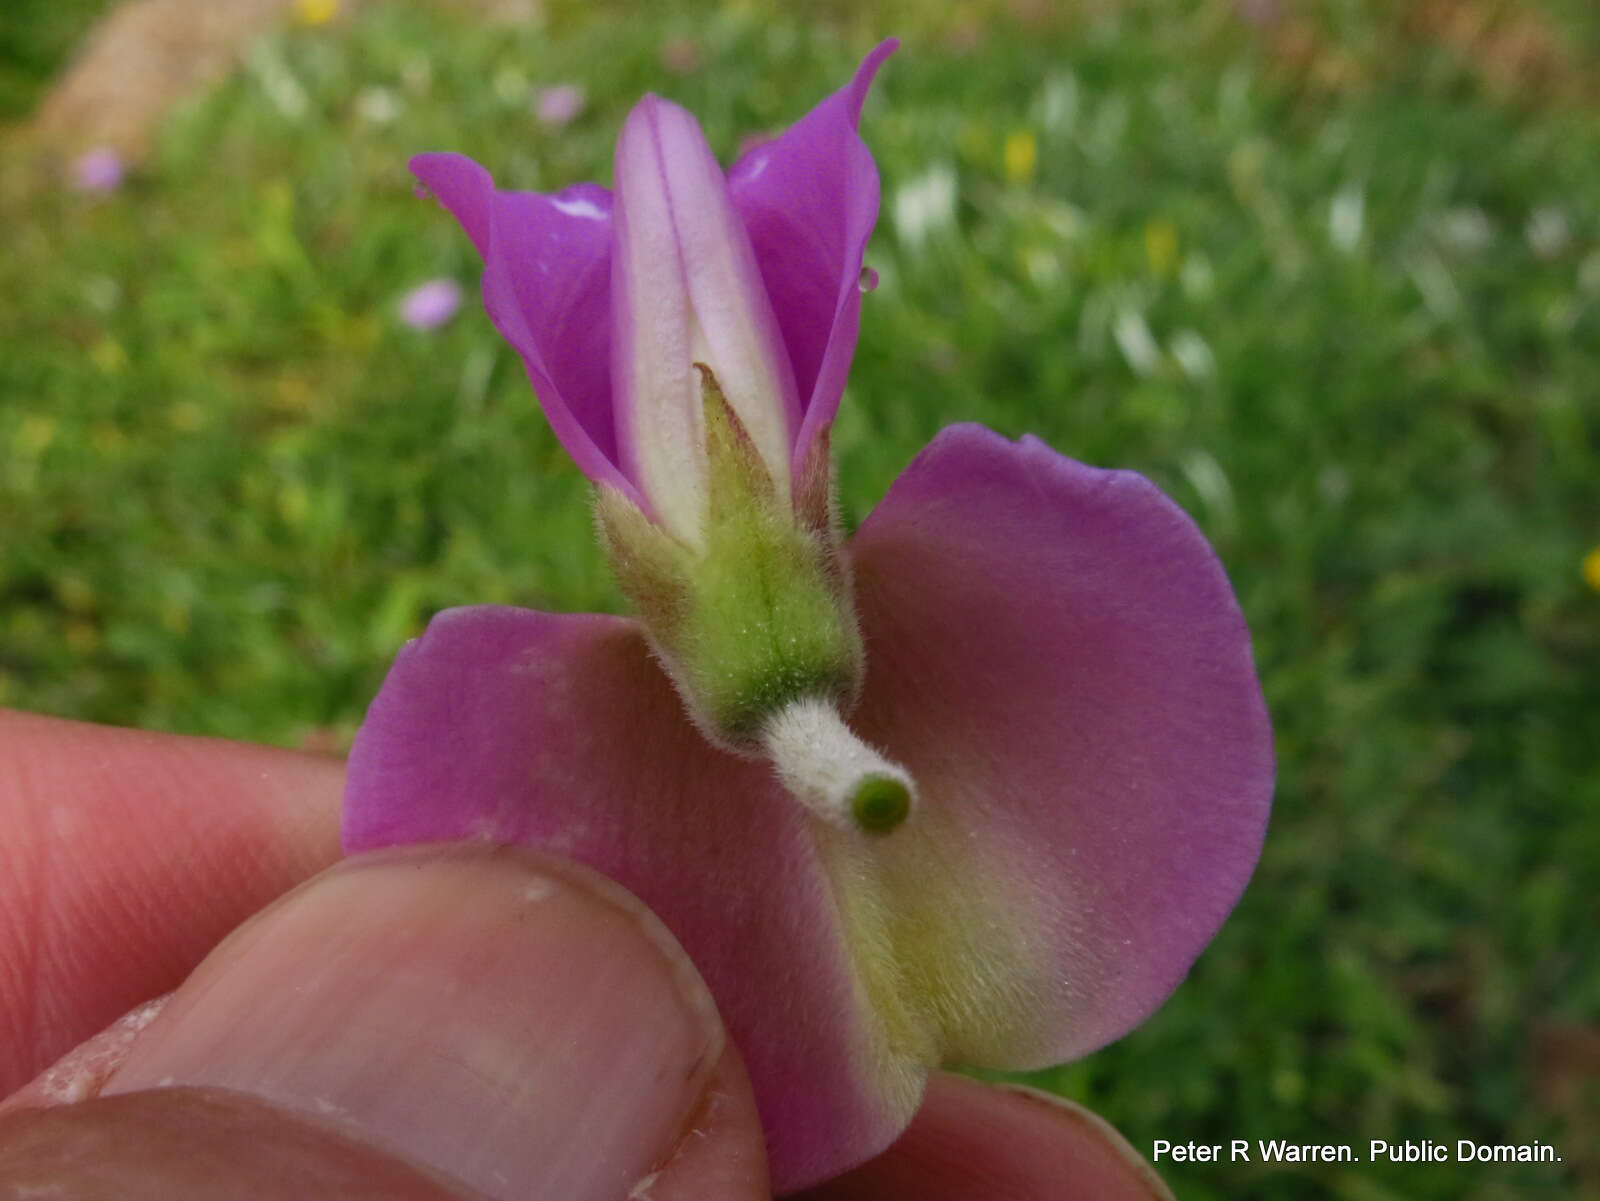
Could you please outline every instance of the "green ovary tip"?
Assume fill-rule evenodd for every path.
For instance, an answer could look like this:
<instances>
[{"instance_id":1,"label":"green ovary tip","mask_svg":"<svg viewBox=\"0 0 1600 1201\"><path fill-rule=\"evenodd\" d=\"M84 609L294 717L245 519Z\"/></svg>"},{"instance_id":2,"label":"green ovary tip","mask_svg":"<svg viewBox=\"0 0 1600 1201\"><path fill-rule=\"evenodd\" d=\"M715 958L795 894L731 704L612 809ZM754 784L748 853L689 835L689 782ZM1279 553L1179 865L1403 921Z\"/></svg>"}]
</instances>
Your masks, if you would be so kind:
<instances>
[{"instance_id":1,"label":"green ovary tip","mask_svg":"<svg viewBox=\"0 0 1600 1201\"><path fill-rule=\"evenodd\" d=\"M910 773L855 736L828 701L815 697L799 699L784 706L763 728L762 744L780 779L793 796L817 816L840 831L884 835L903 824L916 804L916 788Z\"/></svg>"},{"instance_id":2,"label":"green ovary tip","mask_svg":"<svg viewBox=\"0 0 1600 1201\"><path fill-rule=\"evenodd\" d=\"M889 775L871 774L858 781L850 800L850 810L856 825L866 833L883 834L893 830L905 820L911 810L911 794L907 784Z\"/></svg>"}]
</instances>

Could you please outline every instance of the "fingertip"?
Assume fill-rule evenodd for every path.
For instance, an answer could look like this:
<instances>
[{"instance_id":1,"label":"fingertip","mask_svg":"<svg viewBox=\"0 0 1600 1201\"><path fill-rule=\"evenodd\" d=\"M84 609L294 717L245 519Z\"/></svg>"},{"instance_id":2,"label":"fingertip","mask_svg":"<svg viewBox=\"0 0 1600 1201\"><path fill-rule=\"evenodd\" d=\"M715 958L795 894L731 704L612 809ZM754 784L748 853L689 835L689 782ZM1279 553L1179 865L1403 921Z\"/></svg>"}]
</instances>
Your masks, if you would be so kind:
<instances>
[{"instance_id":1,"label":"fingertip","mask_svg":"<svg viewBox=\"0 0 1600 1201\"><path fill-rule=\"evenodd\" d=\"M0 911L21 919L0 921L0 1011L9 1019L0 1046L0 1096L9 1093L73 1047L148 998L170 991L229 929L338 857L338 821L344 764L332 757L212 739L116 728L11 711L0 711Z\"/></svg>"},{"instance_id":2,"label":"fingertip","mask_svg":"<svg viewBox=\"0 0 1600 1201\"><path fill-rule=\"evenodd\" d=\"M516 848L437 844L354 857L317 877L236 931L196 971L137 1040L106 1092L125 1093L176 1085L236 1090L339 1127L495 1198L523 1197L532 1191L573 1201L612 1201L654 1170L691 1125L726 1044L722 1026L704 984L671 935L634 897L586 868Z\"/></svg>"},{"instance_id":3,"label":"fingertip","mask_svg":"<svg viewBox=\"0 0 1600 1201\"><path fill-rule=\"evenodd\" d=\"M763 1132L748 1077L737 1051L731 1045L726 1048L700 1105L673 1151L636 1190L650 1201L768 1201L771 1195Z\"/></svg>"},{"instance_id":4,"label":"fingertip","mask_svg":"<svg viewBox=\"0 0 1600 1201\"><path fill-rule=\"evenodd\" d=\"M15 1111L0 1119L0 1191L8 1198L50 1198L54 1201L237 1201L300 1201L307 1197L337 1197L344 1201L473 1201L471 1194L325 1125L289 1113L242 1094L213 1090L173 1088L94 1099L68 1106Z\"/></svg>"},{"instance_id":5,"label":"fingertip","mask_svg":"<svg viewBox=\"0 0 1600 1201\"><path fill-rule=\"evenodd\" d=\"M1046 1197L1059 1201L1173 1201L1173 1195L1155 1171L1111 1125L1077 1103L1018 1086L987 1084L946 1073L936 1073L930 1080L924 1104L905 1133L881 1156L822 1186L801 1194L797 1201L923 1201L1034 1201Z\"/></svg>"}]
</instances>

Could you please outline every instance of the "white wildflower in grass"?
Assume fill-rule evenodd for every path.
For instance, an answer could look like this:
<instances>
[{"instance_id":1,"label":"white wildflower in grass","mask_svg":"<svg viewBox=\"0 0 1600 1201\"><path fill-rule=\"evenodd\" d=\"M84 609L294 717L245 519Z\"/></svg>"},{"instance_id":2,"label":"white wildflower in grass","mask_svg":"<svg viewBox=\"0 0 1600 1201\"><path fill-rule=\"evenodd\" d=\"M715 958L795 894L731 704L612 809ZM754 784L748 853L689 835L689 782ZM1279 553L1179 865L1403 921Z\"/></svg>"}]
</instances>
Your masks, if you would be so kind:
<instances>
[{"instance_id":1,"label":"white wildflower in grass","mask_svg":"<svg viewBox=\"0 0 1600 1201\"><path fill-rule=\"evenodd\" d=\"M1351 489L1350 473L1341 463L1326 463L1316 477L1316 491L1323 500L1332 505L1342 505L1349 496Z\"/></svg>"},{"instance_id":2,"label":"white wildflower in grass","mask_svg":"<svg viewBox=\"0 0 1600 1201\"><path fill-rule=\"evenodd\" d=\"M1482 209L1475 206L1463 206L1450 209L1439 215L1435 225L1435 231L1440 241L1450 249L1460 253L1477 253L1487 248L1493 240L1495 231L1492 223Z\"/></svg>"},{"instance_id":3,"label":"white wildflower in grass","mask_svg":"<svg viewBox=\"0 0 1600 1201\"><path fill-rule=\"evenodd\" d=\"M1071 71L1049 78L1043 86L1037 106L1041 125L1047 130L1067 130L1072 128L1076 122L1080 108L1080 97L1078 81Z\"/></svg>"},{"instance_id":4,"label":"white wildflower in grass","mask_svg":"<svg viewBox=\"0 0 1600 1201\"><path fill-rule=\"evenodd\" d=\"M93 311L103 314L110 314L120 305L123 294L122 287L113 277L106 275L93 275L85 281L82 293L85 301Z\"/></svg>"},{"instance_id":5,"label":"white wildflower in grass","mask_svg":"<svg viewBox=\"0 0 1600 1201\"><path fill-rule=\"evenodd\" d=\"M1567 249L1571 240L1571 229L1569 220L1563 210L1553 206L1545 206L1534 210L1525 226L1525 237L1534 254L1541 259L1551 259L1557 257Z\"/></svg>"},{"instance_id":6,"label":"white wildflower in grass","mask_svg":"<svg viewBox=\"0 0 1600 1201\"><path fill-rule=\"evenodd\" d=\"M1192 300L1204 300L1210 296L1215 287L1215 273L1209 258L1203 252L1195 251L1186 256L1180 269L1179 281L1186 297Z\"/></svg>"},{"instance_id":7,"label":"white wildflower in grass","mask_svg":"<svg viewBox=\"0 0 1600 1201\"><path fill-rule=\"evenodd\" d=\"M1135 373L1141 375L1150 375L1159 369L1162 358L1161 350L1142 314L1132 309L1124 309L1118 314L1112 329L1113 336L1124 358Z\"/></svg>"},{"instance_id":8,"label":"white wildflower in grass","mask_svg":"<svg viewBox=\"0 0 1600 1201\"><path fill-rule=\"evenodd\" d=\"M1600 249L1589 253L1582 262L1578 270L1578 285L1581 291L1589 295L1600 294Z\"/></svg>"},{"instance_id":9,"label":"white wildflower in grass","mask_svg":"<svg viewBox=\"0 0 1600 1201\"><path fill-rule=\"evenodd\" d=\"M1195 448L1185 453L1180 460L1180 470L1208 511L1210 526L1220 534L1228 533L1236 525L1236 509L1233 489L1224 469L1213 455L1204 449Z\"/></svg>"},{"instance_id":10,"label":"white wildflower in grass","mask_svg":"<svg viewBox=\"0 0 1600 1201\"><path fill-rule=\"evenodd\" d=\"M1082 209L1056 199L1041 199L1033 210L1048 228L1053 236L1064 242L1074 242L1084 237L1088 231L1088 220Z\"/></svg>"},{"instance_id":11,"label":"white wildflower in grass","mask_svg":"<svg viewBox=\"0 0 1600 1201\"><path fill-rule=\"evenodd\" d=\"M1215 358L1207 342L1197 331L1185 328L1176 332L1170 340L1169 351L1181 370L1192 379L1205 379L1215 374Z\"/></svg>"},{"instance_id":12,"label":"white wildflower in grass","mask_svg":"<svg viewBox=\"0 0 1600 1201\"><path fill-rule=\"evenodd\" d=\"M1407 269L1429 313L1438 318L1450 318L1461 310L1460 292L1452 275L1438 255L1431 252L1417 256L1407 263Z\"/></svg>"},{"instance_id":13,"label":"white wildflower in grass","mask_svg":"<svg viewBox=\"0 0 1600 1201\"><path fill-rule=\"evenodd\" d=\"M304 88L282 56L275 43L268 39L258 41L245 58L247 70L280 115L290 122L297 122L304 117L311 104Z\"/></svg>"},{"instance_id":14,"label":"white wildflower in grass","mask_svg":"<svg viewBox=\"0 0 1600 1201\"><path fill-rule=\"evenodd\" d=\"M532 86L531 81L520 69L508 65L495 72L491 81L491 88L496 98L508 107L519 106L527 102Z\"/></svg>"},{"instance_id":15,"label":"white wildflower in grass","mask_svg":"<svg viewBox=\"0 0 1600 1201\"><path fill-rule=\"evenodd\" d=\"M408 59L401 68L400 77L403 87L412 94L421 95L430 91L432 83L432 66L430 61L425 55L417 54Z\"/></svg>"},{"instance_id":16,"label":"white wildflower in grass","mask_svg":"<svg viewBox=\"0 0 1600 1201\"><path fill-rule=\"evenodd\" d=\"M1331 244L1338 250L1347 254L1357 250L1364 228L1364 191L1360 185L1351 183L1344 186L1332 199L1329 210L1329 236Z\"/></svg>"},{"instance_id":17,"label":"white wildflower in grass","mask_svg":"<svg viewBox=\"0 0 1600 1201\"><path fill-rule=\"evenodd\" d=\"M1042 290L1059 286L1063 277L1062 255L1056 248L1033 245L1019 251L1018 258L1024 272L1031 283Z\"/></svg>"},{"instance_id":18,"label":"white wildflower in grass","mask_svg":"<svg viewBox=\"0 0 1600 1201\"><path fill-rule=\"evenodd\" d=\"M401 105L399 98L392 89L380 86L370 86L361 90L357 95L355 105L358 116L365 122L375 125L389 125L400 115Z\"/></svg>"},{"instance_id":19,"label":"white wildflower in grass","mask_svg":"<svg viewBox=\"0 0 1600 1201\"><path fill-rule=\"evenodd\" d=\"M902 244L911 249L917 248L931 237L951 227L955 223L958 185L954 168L947 163L938 163L922 174L903 185L896 191L893 204L896 231Z\"/></svg>"}]
</instances>

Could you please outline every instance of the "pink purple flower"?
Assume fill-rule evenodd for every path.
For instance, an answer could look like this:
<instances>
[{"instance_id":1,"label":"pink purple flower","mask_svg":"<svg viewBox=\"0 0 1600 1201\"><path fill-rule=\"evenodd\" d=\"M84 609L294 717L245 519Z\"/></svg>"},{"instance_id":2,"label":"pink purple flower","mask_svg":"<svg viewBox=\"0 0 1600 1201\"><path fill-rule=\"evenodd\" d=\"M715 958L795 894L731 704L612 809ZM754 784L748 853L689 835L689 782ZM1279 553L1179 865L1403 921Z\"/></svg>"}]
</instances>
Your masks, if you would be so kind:
<instances>
[{"instance_id":1,"label":"pink purple flower","mask_svg":"<svg viewBox=\"0 0 1600 1201\"><path fill-rule=\"evenodd\" d=\"M105 194L117 190L124 180L125 166L122 158L115 150L108 147L99 147L90 150L79 156L73 164L73 181L76 188L84 192Z\"/></svg>"},{"instance_id":2,"label":"pink purple flower","mask_svg":"<svg viewBox=\"0 0 1600 1201\"><path fill-rule=\"evenodd\" d=\"M535 111L539 120L546 125L558 128L567 125L582 113L586 104L586 97L582 88L570 84L561 84L542 89L535 99Z\"/></svg>"},{"instance_id":3,"label":"pink purple flower","mask_svg":"<svg viewBox=\"0 0 1600 1201\"><path fill-rule=\"evenodd\" d=\"M421 331L435 330L448 323L458 313L462 300L462 289L456 281L445 277L428 281L412 289L401 298L399 308L401 319L406 325Z\"/></svg>"},{"instance_id":4,"label":"pink purple flower","mask_svg":"<svg viewBox=\"0 0 1600 1201\"><path fill-rule=\"evenodd\" d=\"M951 426L925 447L848 541L836 519L827 441L860 328L862 261L880 201L876 168L855 127L888 43L869 54L850 84L723 174L688 112L649 96L630 115L617 144L616 192L584 183L550 195L498 190L486 169L456 154L419 155L412 170L461 223L485 261L483 293L488 316L521 356L557 437L594 484L604 547L638 618L472 606L443 613L399 656L352 749L344 834L348 849L474 837L536 847L590 863L642 897L677 935L710 985L756 1088L778 1192L820 1181L881 1151L912 1117L931 1067L948 1063L1026 1070L1083 1055L1137 1025L1175 988L1237 899L1260 852L1274 774L1270 730L1241 613L1220 563L1188 516L1140 475L1076 464L1032 437L1015 442L976 425Z\"/></svg>"}]
</instances>

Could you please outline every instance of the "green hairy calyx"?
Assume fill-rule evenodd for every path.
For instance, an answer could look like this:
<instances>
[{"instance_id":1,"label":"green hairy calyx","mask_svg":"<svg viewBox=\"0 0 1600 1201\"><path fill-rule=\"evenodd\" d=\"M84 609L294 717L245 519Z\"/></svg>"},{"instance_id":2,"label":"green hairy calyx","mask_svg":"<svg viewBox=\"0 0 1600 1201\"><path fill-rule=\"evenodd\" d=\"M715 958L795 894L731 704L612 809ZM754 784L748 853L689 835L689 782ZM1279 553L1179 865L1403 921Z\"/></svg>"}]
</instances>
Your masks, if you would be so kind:
<instances>
[{"instance_id":1,"label":"green hairy calyx","mask_svg":"<svg viewBox=\"0 0 1600 1201\"><path fill-rule=\"evenodd\" d=\"M779 497L767 468L707 368L700 365L707 451L707 495L701 547L690 547L654 523L617 490L602 487L595 502L602 542L621 586L646 628L695 721L714 741L736 750L757 751L768 719L801 698L818 698L848 708L859 690L862 650L831 500L825 446L821 444L791 500Z\"/></svg>"}]
</instances>

